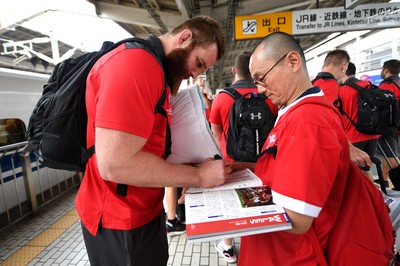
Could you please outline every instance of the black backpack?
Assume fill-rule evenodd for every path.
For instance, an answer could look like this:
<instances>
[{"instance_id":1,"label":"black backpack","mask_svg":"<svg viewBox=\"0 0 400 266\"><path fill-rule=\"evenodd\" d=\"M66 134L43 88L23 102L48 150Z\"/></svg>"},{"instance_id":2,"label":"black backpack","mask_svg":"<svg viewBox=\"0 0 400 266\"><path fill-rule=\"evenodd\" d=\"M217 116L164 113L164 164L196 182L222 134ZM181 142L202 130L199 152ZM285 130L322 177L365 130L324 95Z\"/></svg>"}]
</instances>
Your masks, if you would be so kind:
<instances>
[{"instance_id":1,"label":"black backpack","mask_svg":"<svg viewBox=\"0 0 400 266\"><path fill-rule=\"evenodd\" d=\"M233 88L229 87L221 91L221 93L227 93L235 100L230 109L228 132L228 136L225 136L227 141L226 151L229 156L236 161L249 162L257 162L258 156L267 137L274 125L276 118L272 113L268 105L265 101L267 97L263 94L253 93L252 92L242 95Z\"/></svg>"},{"instance_id":2,"label":"black backpack","mask_svg":"<svg viewBox=\"0 0 400 266\"><path fill-rule=\"evenodd\" d=\"M356 124L343 110L340 96L334 104L338 107L340 112L346 116L359 132L367 134L387 134L393 132L398 128L400 120L399 105L393 93L389 91L380 89L375 85L371 83L365 88L364 88L353 82L345 82L344 85L350 86L358 91L358 120Z\"/></svg>"},{"instance_id":3,"label":"black backpack","mask_svg":"<svg viewBox=\"0 0 400 266\"><path fill-rule=\"evenodd\" d=\"M51 168L75 171L84 171L88 159L94 154L95 150L94 145L87 149L86 148L87 114L85 101L86 81L88 75L91 69L98 59L105 54L124 43L130 48L137 48L144 49L149 52L161 63L158 54L162 54L161 48L151 43L151 41L138 38L130 38L113 44L112 42L104 42L101 50L94 52L88 53L76 58L71 58L57 64L48 81L44 88L42 95L35 107L30 117L27 135L28 143L33 152L38 158L40 163ZM167 117L166 111L162 108L166 95L165 83L163 93L155 107L155 113L159 113ZM170 153L171 137L167 118L167 132L165 149L163 157L166 158Z\"/></svg>"}]
</instances>

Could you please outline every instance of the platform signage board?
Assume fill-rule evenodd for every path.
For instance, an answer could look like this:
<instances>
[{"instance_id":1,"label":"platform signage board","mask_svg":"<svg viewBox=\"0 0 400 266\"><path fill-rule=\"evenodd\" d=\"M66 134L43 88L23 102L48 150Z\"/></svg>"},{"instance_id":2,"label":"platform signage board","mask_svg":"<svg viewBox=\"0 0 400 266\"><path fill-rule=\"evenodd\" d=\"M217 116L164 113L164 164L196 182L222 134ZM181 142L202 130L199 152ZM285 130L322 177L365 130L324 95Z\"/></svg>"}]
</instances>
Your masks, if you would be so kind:
<instances>
[{"instance_id":1,"label":"platform signage board","mask_svg":"<svg viewBox=\"0 0 400 266\"><path fill-rule=\"evenodd\" d=\"M347 9L353 8L357 6L358 5L362 4L367 1L365 0L345 0L344 4L344 8Z\"/></svg>"},{"instance_id":2,"label":"platform signage board","mask_svg":"<svg viewBox=\"0 0 400 266\"><path fill-rule=\"evenodd\" d=\"M285 32L291 34L292 28L292 12L279 12L277 13L263 14L244 16L235 16L235 39L237 40L258 38L262 38L276 31L280 31Z\"/></svg>"},{"instance_id":3,"label":"platform signage board","mask_svg":"<svg viewBox=\"0 0 400 266\"><path fill-rule=\"evenodd\" d=\"M347 10L343 7L339 7L315 9L304 10L300 11L282 12L267 14L260 14L245 16L235 16L235 40L241 40L257 38L262 38L275 31L280 31L295 35L316 34L320 33L339 32L374 29L381 29L396 27L400 27L400 2L393 3L383 3L360 5Z\"/></svg>"}]
</instances>

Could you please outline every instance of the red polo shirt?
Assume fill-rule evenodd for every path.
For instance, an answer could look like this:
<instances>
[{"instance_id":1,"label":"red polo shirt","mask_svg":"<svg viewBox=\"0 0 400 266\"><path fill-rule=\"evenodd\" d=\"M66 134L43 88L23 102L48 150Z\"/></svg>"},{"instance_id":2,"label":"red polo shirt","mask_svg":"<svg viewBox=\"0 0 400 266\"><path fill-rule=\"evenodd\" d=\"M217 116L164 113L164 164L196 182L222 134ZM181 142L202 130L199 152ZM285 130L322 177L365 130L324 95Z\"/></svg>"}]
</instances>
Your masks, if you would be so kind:
<instances>
[{"instance_id":1,"label":"red polo shirt","mask_svg":"<svg viewBox=\"0 0 400 266\"><path fill-rule=\"evenodd\" d=\"M332 74L327 72L319 72L317 76L312 82L313 86L318 86L323 92L328 101L332 103L332 105L337 98L339 93L340 86L339 84Z\"/></svg>"},{"instance_id":2,"label":"red polo shirt","mask_svg":"<svg viewBox=\"0 0 400 266\"><path fill-rule=\"evenodd\" d=\"M259 158L254 172L262 179L264 184L271 187L274 203L299 213L314 217L314 225L323 250L331 230L338 215L339 207L344 190L342 185L345 181L350 163L348 141L342 126L340 115L334 110L334 106L327 102L324 95L320 92L303 97L292 104L279 111L278 119L262 150L273 147L277 147L276 157L269 153ZM239 261L239 265L317 265L314 251L309 236L310 232L300 235L288 233L283 231L242 237Z\"/></svg>"}]
</instances>

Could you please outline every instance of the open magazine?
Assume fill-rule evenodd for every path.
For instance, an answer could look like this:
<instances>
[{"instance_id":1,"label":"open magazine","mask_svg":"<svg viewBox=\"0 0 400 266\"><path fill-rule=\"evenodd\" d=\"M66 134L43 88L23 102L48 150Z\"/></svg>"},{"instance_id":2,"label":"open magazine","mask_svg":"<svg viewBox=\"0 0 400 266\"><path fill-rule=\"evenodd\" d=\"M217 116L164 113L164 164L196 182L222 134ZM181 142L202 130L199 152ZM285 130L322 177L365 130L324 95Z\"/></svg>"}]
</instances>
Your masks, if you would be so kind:
<instances>
[{"instance_id":1,"label":"open magazine","mask_svg":"<svg viewBox=\"0 0 400 266\"><path fill-rule=\"evenodd\" d=\"M198 88L196 84L186 89L182 90L176 95L171 98L172 113L171 132L171 137L172 143L171 150L172 154L168 157L168 161L176 163L200 163L209 157L213 157L217 154L222 155L216 143L205 115L205 107Z\"/></svg>"},{"instance_id":2,"label":"open magazine","mask_svg":"<svg viewBox=\"0 0 400 266\"><path fill-rule=\"evenodd\" d=\"M249 235L292 229L292 227L288 217L284 209L273 203L270 189L266 186L262 186L262 181L250 169L244 169L233 172L223 186L217 187L210 189L190 188L187 192L185 198L186 232L188 242L197 242L214 240Z\"/></svg>"}]
</instances>

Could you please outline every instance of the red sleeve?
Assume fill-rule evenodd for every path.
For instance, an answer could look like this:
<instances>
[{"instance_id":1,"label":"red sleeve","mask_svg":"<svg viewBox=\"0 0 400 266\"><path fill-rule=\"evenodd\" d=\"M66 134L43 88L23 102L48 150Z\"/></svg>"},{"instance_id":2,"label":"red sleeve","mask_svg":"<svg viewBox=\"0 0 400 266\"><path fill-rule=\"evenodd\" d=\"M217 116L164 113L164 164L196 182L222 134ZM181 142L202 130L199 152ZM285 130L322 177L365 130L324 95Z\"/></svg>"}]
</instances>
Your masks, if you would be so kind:
<instances>
[{"instance_id":1,"label":"red sleeve","mask_svg":"<svg viewBox=\"0 0 400 266\"><path fill-rule=\"evenodd\" d=\"M219 125L222 125L221 111L222 101L222 94L218 94L216 98L214 100L210 108L209 121L211 123Z\"/></svg>"},{"instance_id":2,"label":"red sleeve","mask_svg":"<svg viewBox=\"0 0 400 266\"><path fill-rule=\"evenodd\" d=\"M153 56L147 52L141 49L124 49L112 54L106 59L107 64L98 65L98 70L95 74L91 76L90 81L98 91L96 96L97 106L95 122L95 126L114 129L141 136L147 139L150 135L152 131L154 120L154 108L163 90L163 73L159 64Z\"/></svg>"}]
</instances>

